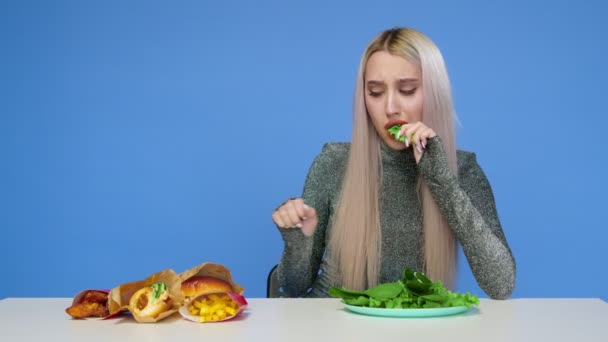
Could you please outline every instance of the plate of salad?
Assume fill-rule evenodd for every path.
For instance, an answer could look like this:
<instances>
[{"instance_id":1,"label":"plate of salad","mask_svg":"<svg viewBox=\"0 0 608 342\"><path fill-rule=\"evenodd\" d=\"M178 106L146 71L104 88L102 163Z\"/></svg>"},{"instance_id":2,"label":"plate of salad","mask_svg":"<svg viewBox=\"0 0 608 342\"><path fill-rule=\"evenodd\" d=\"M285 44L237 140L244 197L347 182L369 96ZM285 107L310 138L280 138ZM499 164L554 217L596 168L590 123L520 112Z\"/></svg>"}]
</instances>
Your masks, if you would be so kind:
<instances>
[{"instance_id":1,"label":"plate of salad","mask_svg":"<svg viewBox=\"0 0 608 342\"><path fill-rule=\"evenodd\" d=\"M445 289L441 281L433 282L423 273L405 269L402 279L392 283L386 283L361 291L356 291L344 288L331 287L328 292L332 297L341 298L347 310L357 313L366 315L388 317L435 317L455 315L468 311L470 307L479 305L478 297L467 292L463 294Z\"/></svg>"}]
</instances>

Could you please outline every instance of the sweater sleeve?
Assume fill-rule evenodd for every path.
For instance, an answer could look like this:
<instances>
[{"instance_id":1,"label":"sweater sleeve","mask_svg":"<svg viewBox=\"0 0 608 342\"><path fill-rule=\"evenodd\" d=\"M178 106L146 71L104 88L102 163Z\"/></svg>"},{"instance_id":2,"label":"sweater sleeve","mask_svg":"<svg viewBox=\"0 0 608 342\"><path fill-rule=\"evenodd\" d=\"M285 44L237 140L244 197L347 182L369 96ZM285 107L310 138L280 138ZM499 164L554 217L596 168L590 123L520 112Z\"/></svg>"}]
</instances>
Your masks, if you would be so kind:
<instances>
[{"instance_id":1,"label":"sweater sleeve","mask_svg":"<svg viewBox=\"0 0 608 342\"><path fill-rule=\"evenodd\" d=\"M279 229L284 241L284 250L277 270L279 281L285 293L290 297L300 297L305 295L309 290L319 271L320 265L325 248L325 237L329 216L329 198L327 188L327 178L331 173L331 158L329 151L330 145L326 144L321 152L314 160L307 175L302 196L305 203L316 210L318 218L318 224L314 234L310 237L305 236L299 228Z\"/></svg>"},{"instance_id":2,"label":"sweater sleeve","mask_svg":"<svg viewBox=\"0 0 608 342\"><path fill-rule=\"evenodd\" d=\"M499 220L491 187L484 173L478 164L474 153L465 153L459 154L458 167L458 178L453 175L449 168L443 144L438 136L428 142L425 152L420 160L419 169L425 181L429 185L432 195L461 245L475 277L480 287L493 299L507 299L515 287L515 261L506 239Z\"/></svg>"}]
</instances>

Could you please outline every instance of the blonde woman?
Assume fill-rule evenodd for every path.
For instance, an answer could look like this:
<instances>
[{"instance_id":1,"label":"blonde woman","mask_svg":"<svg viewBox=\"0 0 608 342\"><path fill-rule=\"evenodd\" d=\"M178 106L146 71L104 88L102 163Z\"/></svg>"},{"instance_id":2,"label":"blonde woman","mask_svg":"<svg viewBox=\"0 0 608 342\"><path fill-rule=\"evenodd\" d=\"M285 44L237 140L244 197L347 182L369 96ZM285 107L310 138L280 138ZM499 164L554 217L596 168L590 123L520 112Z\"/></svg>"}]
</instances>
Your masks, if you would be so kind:
<instances>
[{"instance_id":1,"label":"blonde woman","mask_svg":"<svg viewBox=\"0 0 608 342\"><path fill-rule=\"evenodd\" d=\"M420 32L405 27L384 31L372 41L362 57L358 72L354 98L352 142L348 143L328 143L314 160L306 179L302 198L288 199L271 215L286 244L278 269L279 280L286 294L293 296L326 297L329 286L342 286L358 290L399 279L405 267L424 272L432 279L443 281L447 287L454 287L457 261L457 241L461 245L478 284L492 298L505 300L513 291L515 280L515 261L500 224L491 188L473 153L455 150L454 113L448 76L441 53L431 40ZM388 134L387 127L401 125L398 136L407 138L403 143Z\"/></svg>"}]
</instances>

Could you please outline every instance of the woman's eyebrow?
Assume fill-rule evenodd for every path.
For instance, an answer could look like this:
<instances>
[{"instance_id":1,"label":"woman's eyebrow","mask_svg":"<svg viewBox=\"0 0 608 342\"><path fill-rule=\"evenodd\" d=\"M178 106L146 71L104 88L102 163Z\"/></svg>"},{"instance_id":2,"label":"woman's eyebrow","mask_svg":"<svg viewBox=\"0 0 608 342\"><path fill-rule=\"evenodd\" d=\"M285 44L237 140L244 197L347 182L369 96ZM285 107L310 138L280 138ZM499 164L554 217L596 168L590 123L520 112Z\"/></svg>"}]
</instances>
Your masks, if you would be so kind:
<instances>
[{"instance_id":1,"label":"woman's eyebrow","mask_svg":"<svg viewBox=\"0 0 608 342\"><path fill-rule=\"evenodd\" d=\"M399 83L417 83L419 80L416 78L401 78L397 81L399 81Z\"/></svg>"},{"instance_id":2,"label":"woman's eyebrow","mask_svg":"<svg viewBox=\"0 0 608 342\"><path fill-rule=\"evenodd\" d=\"M367 82L368 86L382 86L386 84L382 81L374 80L370 80Z\"/></svg>"}]
</instances>

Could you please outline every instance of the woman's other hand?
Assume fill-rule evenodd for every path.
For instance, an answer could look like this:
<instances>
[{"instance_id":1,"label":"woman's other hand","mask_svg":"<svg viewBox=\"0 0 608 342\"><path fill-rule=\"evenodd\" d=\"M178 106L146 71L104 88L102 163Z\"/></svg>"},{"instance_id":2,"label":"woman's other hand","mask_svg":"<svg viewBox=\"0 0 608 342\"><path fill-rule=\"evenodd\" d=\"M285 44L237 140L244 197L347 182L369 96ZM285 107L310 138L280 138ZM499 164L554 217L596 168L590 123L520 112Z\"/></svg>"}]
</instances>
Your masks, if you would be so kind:
<instances>
[{"instance_id":1,"label":"woman's other hand","mask_svg":"<svg viewBox=\"0 0 608 342\"><path fill-rule=\"evenodd\" d=\"M288 229L293 229L300 228L305 236L312 236L315 232L318 221L317 213L315 209L305 204L302 198L294 198L287 201L271 214L274 222L279 228Z\"/></svg>"}]
</instances>

